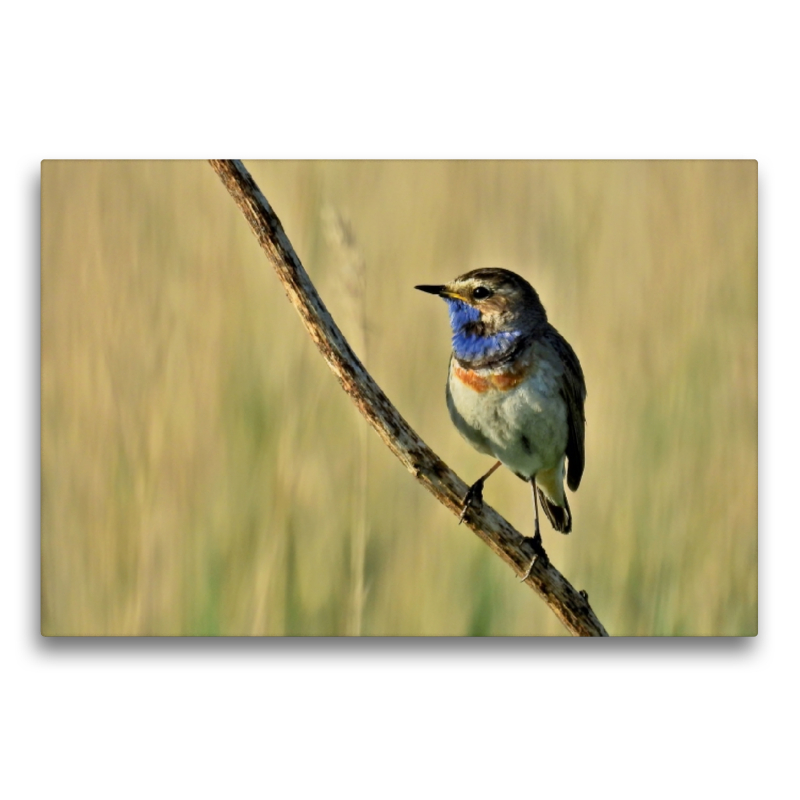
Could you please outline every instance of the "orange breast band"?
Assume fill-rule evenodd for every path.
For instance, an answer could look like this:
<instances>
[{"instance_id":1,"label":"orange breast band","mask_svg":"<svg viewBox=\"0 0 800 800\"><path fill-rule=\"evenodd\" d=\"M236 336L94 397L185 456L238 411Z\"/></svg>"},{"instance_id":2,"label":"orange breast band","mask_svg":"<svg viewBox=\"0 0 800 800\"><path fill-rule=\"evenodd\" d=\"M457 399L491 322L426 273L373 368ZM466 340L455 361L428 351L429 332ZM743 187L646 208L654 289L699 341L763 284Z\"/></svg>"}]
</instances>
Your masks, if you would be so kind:
<instances>
[{"instance_id":1,"label":"orange breast band","mask_svg":"<svg viewBox=\"0 0 800 800\"><path fill-rule=\"evenodd\" d=\"M518 371L512 371L493 373L482 375L472 370L466 369L454 362L453 369L454 375L465 385L477 392L483 393L493 388L503 391L513 389L523 381L527 374L527 365L522 365Z\"/></svg>"}]
</instances>

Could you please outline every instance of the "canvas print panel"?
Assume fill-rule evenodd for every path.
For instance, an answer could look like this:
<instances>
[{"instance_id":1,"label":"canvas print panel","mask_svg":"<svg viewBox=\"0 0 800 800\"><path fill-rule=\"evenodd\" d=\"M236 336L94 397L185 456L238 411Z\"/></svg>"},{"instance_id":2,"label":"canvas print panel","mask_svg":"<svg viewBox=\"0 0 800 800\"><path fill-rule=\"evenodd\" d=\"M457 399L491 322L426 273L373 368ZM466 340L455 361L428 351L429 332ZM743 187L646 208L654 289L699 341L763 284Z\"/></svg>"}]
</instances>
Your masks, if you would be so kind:
<instances>
[{"instance_id":1,"label":"canvas print panel","mask_svg":"<svg viewBox=\"0 0 800 800\"><path fill-rule=\"evenodd\" d=\"M548 162L280 162L245 164L277 215L323 301L363 363L409 424L469 486L501 459L481 497L525 536L534 536L536 511L526 471L535 471L542 551L575 587L586 591L598 619L613 636L743 636L757 633L757 165L754 161ZM42 631L45 635L490 636L569 635L559 620L502 560L416 482L371 430L325 364L238 208L207 162L42 162ZM479 420L493 418L508 393L521 392L512 446L488 445ZM564 344L546 350L529 286ZM447 378L453 344L463 377Z\"/></svg>"}]
</instances>

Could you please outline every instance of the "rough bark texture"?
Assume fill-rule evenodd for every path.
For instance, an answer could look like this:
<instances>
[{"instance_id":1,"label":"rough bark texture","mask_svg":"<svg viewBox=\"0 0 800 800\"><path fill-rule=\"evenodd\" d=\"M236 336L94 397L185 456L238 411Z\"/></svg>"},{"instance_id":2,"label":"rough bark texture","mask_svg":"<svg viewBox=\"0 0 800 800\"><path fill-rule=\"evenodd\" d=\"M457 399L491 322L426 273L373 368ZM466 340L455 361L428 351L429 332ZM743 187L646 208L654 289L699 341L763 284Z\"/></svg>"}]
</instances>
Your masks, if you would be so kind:
<instances>
[{"instance_id":1,"label":"rough bark texture","mask_svg":"<svg viewBox=\"0 0 800 800\"><path fill-rule=\"evenodd\" d=\"M290 243L278 218L242 163L237 160L211 160L211 164L246 218L284 286L290 301L298 311L307 330L342 386L387 446L420 483L458 518L468 486L428 447L403 418L360 362L328 312ZM608 636L583 594L575 590L554 566L538 559L526 583L537 592L571 633L580 636ZM479 510L469 510L464 523L520 576L524 575L533 556L532 545L503 518L485 503Z\"/></svg>"}]
</instances>

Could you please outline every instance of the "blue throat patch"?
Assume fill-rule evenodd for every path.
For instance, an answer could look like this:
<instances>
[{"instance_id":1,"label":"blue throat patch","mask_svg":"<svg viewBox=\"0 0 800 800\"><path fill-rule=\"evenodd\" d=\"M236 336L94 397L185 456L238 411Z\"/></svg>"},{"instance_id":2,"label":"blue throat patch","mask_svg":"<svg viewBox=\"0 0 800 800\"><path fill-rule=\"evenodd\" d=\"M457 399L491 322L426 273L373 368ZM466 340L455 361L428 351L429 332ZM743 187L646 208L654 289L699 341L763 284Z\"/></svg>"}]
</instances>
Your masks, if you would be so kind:
<instances>
[{"instance_id":1,"label":"blue throat patch","mask_svg":"<svg viewBox=\"0 0 800 800\"><path fill-rule=\"evenodd\" d=\"M467 361L478 361L503 356L513 347L520 334L519 332L499 332L489 336L481 336L466 330L470 323L480 322L481 312L475 307L458 299L445 297L448 307L452 332L452 345L455 356L460 360Z\"/></svg>"}]
</instances>

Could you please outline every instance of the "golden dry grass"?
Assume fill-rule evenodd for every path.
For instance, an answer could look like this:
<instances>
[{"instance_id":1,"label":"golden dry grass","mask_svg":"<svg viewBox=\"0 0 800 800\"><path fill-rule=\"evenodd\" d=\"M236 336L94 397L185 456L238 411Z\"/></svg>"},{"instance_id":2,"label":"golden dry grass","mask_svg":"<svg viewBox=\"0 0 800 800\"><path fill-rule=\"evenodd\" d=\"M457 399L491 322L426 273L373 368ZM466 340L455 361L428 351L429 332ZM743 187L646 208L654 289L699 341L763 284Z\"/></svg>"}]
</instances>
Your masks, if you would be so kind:
<instances>
[{"instance_id":1,"label":"golden dry grass","mask_svg":"<svg viewBox=\"0 0 800 800\"><path fill-rule=\"evenodd\" d=\"M49 635L466 635L566 634L536 596L404 471L361 419L320 358L236 207L209 166L202 162L43 162L42 184L42 631ZM579 492L570 499L575 518L574 534L561 538L544 523L545 544L553 560L577 588L585 588L606 629L617 635L752 635L757 627L757 172L756 162L266 162L247 165L275 209L329 308L397 407L436 451L470 483L491 463L462 441L449 422L443 396L450 333L443 303L413 291L414 284L442 282L477 266L501 266L521 272L537 287L552 321L577 350L588 381L587 469ZM522 531L532 526L530 491L503 470L487 484L486 499ZM330 213L342 215L352 227L366 280L354 280L353 253L327 235Z\"/></svg>"}]
</instances>

